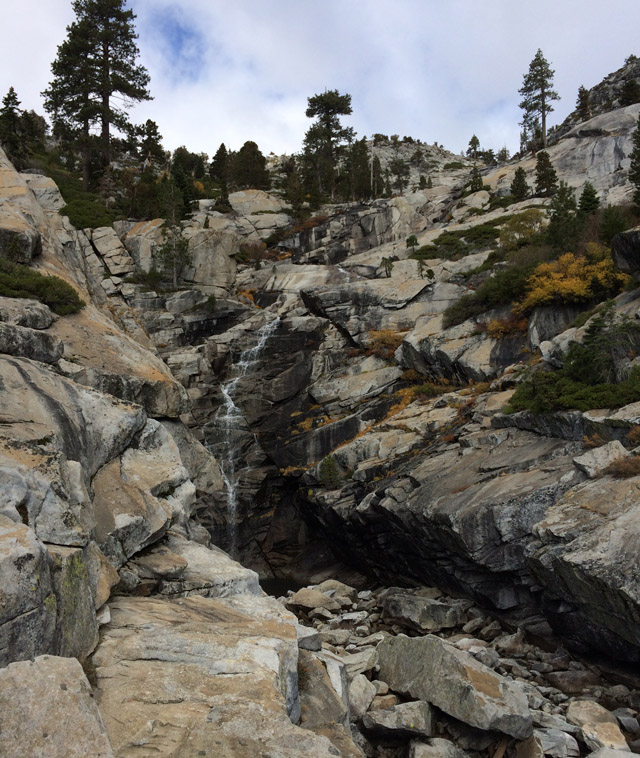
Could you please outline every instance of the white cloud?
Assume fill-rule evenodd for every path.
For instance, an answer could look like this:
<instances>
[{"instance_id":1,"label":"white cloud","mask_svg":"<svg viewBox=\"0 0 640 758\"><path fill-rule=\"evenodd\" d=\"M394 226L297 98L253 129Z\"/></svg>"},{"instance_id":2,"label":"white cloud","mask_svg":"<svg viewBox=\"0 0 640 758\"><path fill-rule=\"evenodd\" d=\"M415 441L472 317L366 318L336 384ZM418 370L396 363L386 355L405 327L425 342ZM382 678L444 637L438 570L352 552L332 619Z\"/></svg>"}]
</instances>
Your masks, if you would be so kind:
<instances>
[{"instance_id":1,"label":"white cloud","mask_svg":"<svg viewBox=\"0 0 640 758\"><path fill-rule=\"evenodd\" d=\"M475 132L484 147L517 149L519 129L518 88L538 47L556 69L555 86L561 96L551 123L559 122L573 109L579 84L591 87L622 64L629 53L638 54L637 31L640 20L640 4L635 0L611 0L605 8L594 0L538 0L534 5L504 0L395 0L393 4L379 0L325 0L322 4L306 0L235 0L234 4L203 0L130 0L137 17L141 60L150 71L153 101L137 106L132 115L139 122L152 117L158 124L167 148L184 144L192 150L214 153L221 141L235 150L251 138L266 152L298 151L309 122L304 116L307 97L329 88L352 94L353 116L345 120L361 135L376 132L406 134L460 151ZM13 84L24 106L43 112L39 94L49 82L51 62L73 16L70 0L22 0L0 11L4 40L0 53L0 94Z\"/></svg>"}]
</instances>

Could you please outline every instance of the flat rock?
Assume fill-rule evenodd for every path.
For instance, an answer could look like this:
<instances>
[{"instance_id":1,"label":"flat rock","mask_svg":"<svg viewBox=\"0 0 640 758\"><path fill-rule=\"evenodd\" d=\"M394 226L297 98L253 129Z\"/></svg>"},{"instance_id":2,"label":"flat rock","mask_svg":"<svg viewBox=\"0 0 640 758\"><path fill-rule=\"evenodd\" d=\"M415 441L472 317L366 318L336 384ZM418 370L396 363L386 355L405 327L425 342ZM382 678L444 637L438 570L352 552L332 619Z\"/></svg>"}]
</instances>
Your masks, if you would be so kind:
<instances>
[{"instance_id":1,"label":"flat rock","mask_svg":"<svg viewBox=\"0 0 640 758\"><path fill-rule=\"evenodd\" d=\"M270 601L263 607L261 597L241 596L243 608L234 607L233 600L194 597L172 600L141 598L119 598L110 604L112 620L102 631L101 643L93 657L100 708L116 754L144 750L150 755L184 758L239 756L249 758L267 753L284 758L328 757L336 754L329 740L297 727L290 721L299 719L297 676L298 651L294 624L277 619Z\"/></svg>"},{"instance_id":2,"label":"flat rock","mask_svg":"<svg viewBox=\"0 0 640 758\"><path fill-rule=\"evenodd\" d=\"M501 732L519 739L525 739L532 734L532 719L524 692L514 684L478 662L471 656L455 648L433 635L419 638L409 638L402 635L381 642L378 648L380 676L395 691L429 702L455 718L478 728Z\"/></svg>"},{"instance_id":3,"label":"flat rock","mask_svg":"<svg viewBox=\"0 0 640 758\"><path fill-rule=\"evenodd\" d=\"M299 590L287 599L287 605L291 607L295 607L307 610L311 610L315 608L322 608L331 611L337 611L341 608L334 600L316 588L307 587Z\"/></svg>"},{"instance_id":4,"label":"flat rock","mask_svg":"<svg viewBox=\"0 0 640 758\"><path fill-rule=\"evenodd\" d=\"M618 440L613 441L577 456L573 460L575 465L591 479L595 478L602 475L604 471L612 462L621 458L629 457L630 454Z\"/></svg>"},{"instance_id":5,"label":"flat rock","mask_svg":"<svg viewBox=\"0 0 640 758\"><path fill-rule=\"evenodd\" d=\"M390 708L371 710L363 716L362 725L367 731L380 736L400 737L404 739L409 739L419 737L431 737L435 732L435 716L430 705L423 701L415 701L396 705Z\"/></svg>"},{"instance_id":6,"label":"flat rock","mask_svg":"<svg viewBox=\"0 0 640 758\"><path fill-rule=\"evenodd\" d=\"M454 600L447 602L417 596L410 593L401 593L386 594L382 605L384 618L387 623L397 623L417 631L428 632L436 632L446 628L450 628L463 625L468 619L467 611L469 603L464 601Z\"/></svg>"},{"instance_id":7,"label":"flat rock","mask_svg":"<svg viewBox=\"0 0 640 758\"><path fill-rule=\"evenodd\" d=\"M464 758L468 754L461 750L452 742L448 740L440 738L431 738L428 743L416 741L411 742L409 753L409 758Z\"/></svg>"},{"instance_id":8,"label":"flat rock","mask_svg":"<svg viewBox=\"0 0 640 758\"><path fill-rule=\"evenodd\" d=\"M0 754L5 758L41 757L53 758L115 758L102 717L82 667L76 659L42 655L34 660L12 663L0 671Z\"/></svg>"}]
</instances>

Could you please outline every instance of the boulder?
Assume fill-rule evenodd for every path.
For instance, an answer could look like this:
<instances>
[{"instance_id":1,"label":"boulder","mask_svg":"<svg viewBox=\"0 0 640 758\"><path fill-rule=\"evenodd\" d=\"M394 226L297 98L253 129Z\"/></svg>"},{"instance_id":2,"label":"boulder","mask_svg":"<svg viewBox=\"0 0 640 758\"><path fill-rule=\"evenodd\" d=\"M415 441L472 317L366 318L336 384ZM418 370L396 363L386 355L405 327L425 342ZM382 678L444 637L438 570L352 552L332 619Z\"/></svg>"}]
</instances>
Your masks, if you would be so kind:
<instances>
[{"instance_id":1,"label":"boulder","mask_svg":"<svg viewBox=\"0 0 640 758\"><path fill-rule=\"evenodd\" d=\"M573 460L576 466L587 475L590 480L601 476L607 467L615 461L630 455L618 440L615 440L575 457Z\"/></svg>"},{"instance_id":2,"label":"boulder","mask_svg":"<svg viewBox=\"0 0 640 758\"><path fill-rule=\"evenodd\" d=\"M353 721L360 719L366 712L371 704L376 694L376 687L362 674L356 674L352 679L349 686L350 719Z\"/></svg>"},{"instance_id":3,"label":"boulder","mask_svg":"<svg viewBox=\"0 0 640 758\"><path fill-rule=\"evenodd\" d=\"M385 595L382 605L384 620L388 623L396 623L420 632L436 632L446 628L461 626L468 620L468 602L457 600L444 602L403 592L393 592Z\"/></svg>"},{"instance_id":4,"label":"boulder","mask_svg":"<svg viewBox=\"0 0 640 758\"><path fill-rule=\"evenodd\" d=\"M414 702L401 703L390 708L371 710L363 716L362 723L365 730L377 736L406 739L421 737L427 738L434 735L436 726L434 712L430 705L423 701L412 701Z\"/></svg>"},{"instance_id":5,"label":"boulder","mask_svg":"<svg viewBox=\"0 0 640 758\"><path fill-rule=\"evenodd\" d=\"M62 356L64 348L62 341L51 335L38 330L0 322L0 353L26 358L45 363L56 363Z\"/></svg>"},{"instance_id":6,"label":"boulder","mask_svg":"<svg viewBox=\"0 0 640 758\"><path fill-rule=\"evenodd\" d=\"M410 745L409 754L409 758L464 758L468 755L464 751L459 749L454 743L448 740L434 737L427 743L419 741L413 741Z\"/></svg>"},{"instance_id":7,"label":"boulder","mask_svg":"<svg viewBox=\"0 0 640 758\"><path fill-rule=\"evenodd\" d=\"M0 608L0 666L5 666L12 662L32 658L50 651L55 637L57 601L53 589L47 552L28 526L0 514L0 573L2 577L2 588Z\"/></svg>"},{"instance_id":8,"label":"boulder","mask_svg":"<svg viewBox=\"0 0 640 758\"><path fill-rule=\"evenodd\" d=\"M432 635L419 638L409 638L402 635L381 642L378 648L380 676L392 689L415 699L426 700L450 715L466 723L479 728L503 733L519 739L525 739L532 734L532 720L525 694L516 685L479 663L471 656Z\"/></svg>"},{"instance_id":9,"label":"boulder","mask_svg":"<svg viewBox=\"0 0 640 758\"><path fill-rule=\"evenodd\" d=\"M297 677L298 650L294 625L279 621L270 602L265 605L258 596L248 598L242 607L234 607L233 600L195 597L173 600L142 598L120 598L110 603L111 621L103 630L100 645L92 657L101 712L116 754L123 754L141 745L156 755L177 758L195 758L200 755L240 754L252 757L266 752L285 758L313 756L328 758L336 752L328 740L293 725L299 716Z\"/></svg>"},{"instance_id":10,"label":"boulder","mask_svg":"<svg viewBox=\"0 0 640 758\"><path fill-rule=\"evenodd\" d=\"M339 611L340 605L327 595L316 588L308 587L299 590L287 599L287 606L298 608L305 610L311 610L315 608L323 608L330 611Z\"/></svg>"},{"instance_id":11,"label":"boulder","mask_svg":"<svg viewBox=\"0 0 640 758\"><path fill-rule=\"evenodd\" d=\"M45 329L49 327L57 317L53 313L48 306L35 300L20 298L0 297L0 321L5 323L32 329Z\"/></svg>"},{"instance_id":12,"label":"boulder","mask_svg":"<svg viewBox=\"0 0 640 758\"><path fill-rule=\"evenodd\" d=\"M29 661L15 662L0 670L0 712L2 716L2 728L0 732L0 754L5 758L24 758L28 756L45 756L51 758L115 758L107 732L91 687L79 662L72 658L43 655Z\"/></svg>"}]
</instances>

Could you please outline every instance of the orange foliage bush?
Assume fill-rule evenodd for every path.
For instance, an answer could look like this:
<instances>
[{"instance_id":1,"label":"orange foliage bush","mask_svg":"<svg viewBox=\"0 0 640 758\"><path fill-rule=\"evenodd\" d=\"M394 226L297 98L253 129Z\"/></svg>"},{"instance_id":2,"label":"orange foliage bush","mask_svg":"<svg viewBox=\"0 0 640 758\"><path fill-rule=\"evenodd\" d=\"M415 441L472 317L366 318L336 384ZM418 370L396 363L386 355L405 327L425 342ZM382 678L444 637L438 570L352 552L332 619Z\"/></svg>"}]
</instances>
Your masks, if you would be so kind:
<instances>
[{"instance_id":1,"label":"orange foliage bush","mask_svg":"<svg viewBox=\"0 0 640 758\"><path fill-rule=\"evenodd\" d=\"M572 303L587 302L597 296L600 299L615 294L621 290L626 281L627 277L615 269L612 259L608 256L598 260L582 256L577 256L572 253L566 253L555 261L539 264L527 282L527 294L524 299L517 307L518 313L524 313L537 306L555 303Z\"/></svg>"}]
</instances>

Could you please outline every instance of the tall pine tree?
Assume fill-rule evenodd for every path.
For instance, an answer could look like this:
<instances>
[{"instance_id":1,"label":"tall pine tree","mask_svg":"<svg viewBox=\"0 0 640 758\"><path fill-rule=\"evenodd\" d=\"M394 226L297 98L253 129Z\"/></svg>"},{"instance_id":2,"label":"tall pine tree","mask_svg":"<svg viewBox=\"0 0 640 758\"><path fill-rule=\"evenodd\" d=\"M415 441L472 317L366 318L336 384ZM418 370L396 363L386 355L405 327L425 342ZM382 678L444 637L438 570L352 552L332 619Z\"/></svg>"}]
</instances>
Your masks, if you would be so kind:
<instances>
[{"instance_id":1,"label":"tall pine tree","mask_svg":"<svg viewBox=\"0 0 640 758\"><path fill-rule=\"evenodd\" d=\"M337 90L331 90L308 98L307 118L317 118L305 135L304 146L304 154L305 180L321 195L328 192L332 200L335 198L336 170L342 146L353 141L355 131L350 127L344 127L340 122L339 116L352 114L350 94L341 95Z\"/></svg>"},{"instance_id":2,"label":"tall pine tree","mask_svg":"<svg viewBox=\"0 0 640 758\"><path fill-rule=\"evenodd\" d=\"M547 146L546 123L547 115L554 110L550 102L560 99L558 94L552 89L554 72L539 48L530 64L528 73L523 77L523 85L518 91L523 98L519 106L524 112L522 125L531 130L540 119L540 123L543 148Z\"/></svg>"},{"instance_id":3,"label":"tall pine tree","mask_svg":"<svg viewBox=\"0 0 640 758\"><path fill-rule=\"evenodd\" d=\"M127 108L135 102L151 99L148 89L149 76L145 68L136 62L139 52L136 43L137 36L134 26L135 15L125 7L125 0L74 0L72 5L77 19L67 28L67 39L59 46L57 56L52 65L54 78L44 93L46 110L52 115L54 126L79 137L85 163L90 130L96 125L100 133L100 150L103 166L109 166L111 159L111 129L125 130L129 124ZM115 107L115 98L122 100L122 107Z\"/></svg>"}]
</instances>

